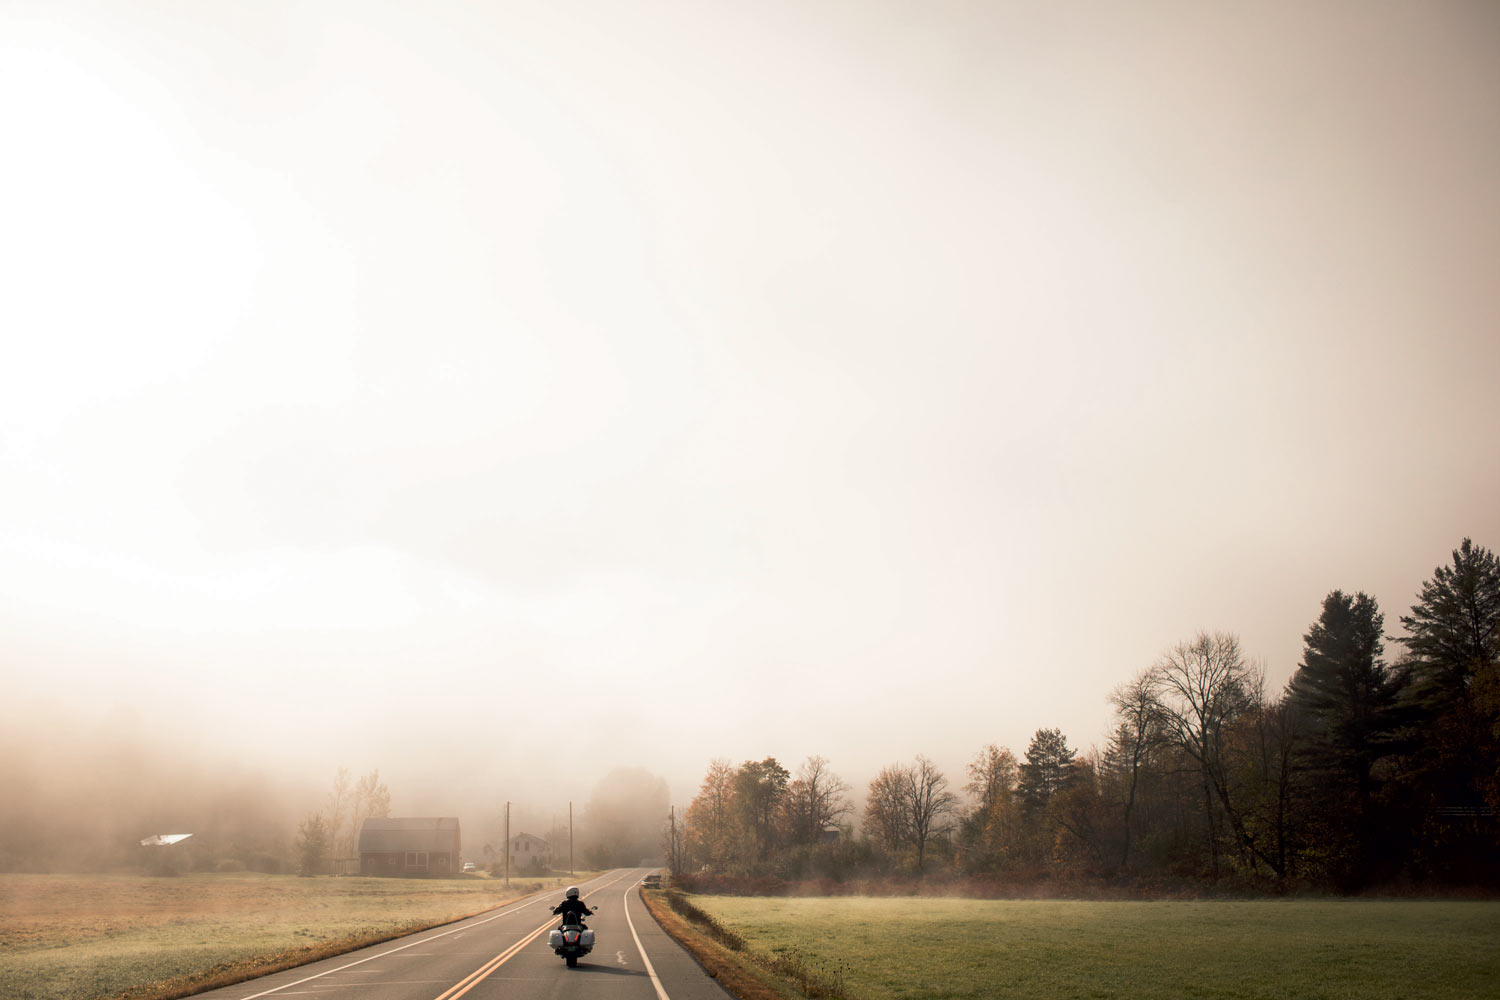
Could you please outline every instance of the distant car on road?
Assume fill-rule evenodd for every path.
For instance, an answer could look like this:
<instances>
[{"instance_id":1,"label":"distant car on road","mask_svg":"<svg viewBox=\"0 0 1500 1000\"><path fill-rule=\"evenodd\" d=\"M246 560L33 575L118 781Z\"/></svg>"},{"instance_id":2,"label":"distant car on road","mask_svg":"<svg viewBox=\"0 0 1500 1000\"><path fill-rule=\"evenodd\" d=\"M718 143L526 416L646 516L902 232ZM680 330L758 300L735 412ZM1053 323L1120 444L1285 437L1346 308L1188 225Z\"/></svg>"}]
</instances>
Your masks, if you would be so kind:
<instances>
[{"instance_id":1,"label":"distant car on road","mask_svg":"<svg viewBox=\"0 0 1500 1000\"><path fill-rule=\"evenodd\" d=\"M646 875L642 881L643 888L658 889L661 887L661 875L657 873Z\"/></svg>"},{"instance_id":2,"label":"distant car on road","mask_svg":"<svg viewBox=\"0 0 1500 1000\"><path fill-rule=\"evenodd\" d=\"M462 871L466 873L476 871L476 867L475 863L471 861L463 862Z\"/></svg>"}]
</instances>

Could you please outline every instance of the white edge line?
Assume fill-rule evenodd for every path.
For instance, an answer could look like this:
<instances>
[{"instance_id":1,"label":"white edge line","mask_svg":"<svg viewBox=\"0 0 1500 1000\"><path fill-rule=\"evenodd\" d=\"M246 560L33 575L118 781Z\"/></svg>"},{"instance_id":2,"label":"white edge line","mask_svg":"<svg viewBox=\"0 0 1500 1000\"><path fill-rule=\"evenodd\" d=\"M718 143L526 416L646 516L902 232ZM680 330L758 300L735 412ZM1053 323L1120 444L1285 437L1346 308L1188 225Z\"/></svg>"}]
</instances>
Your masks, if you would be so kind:
<instances>
[{"instance_id":1,"label":"white edge line","mask_svg":"<svg viewBox=\"0 0 1500 1000\"><path fill-rule=\"evenodd\" d=\"M640 880L628 887L622 897L622 904L631 934L659 1000L670 1000L659 979L643 947L635 928L629 912L629 898L632 891Z\"/></svg>"},{"instance_id":2,"label":"white edge line","mask_svg":"<svg viewBox=\"0 0 1500 1000\"><path fill-rule=\"evenodd\" d=\"M481 920L469 924L469 918L464 919L462 925L438 934L433 934L374 955L289 983L241 998L236 1000L255 1000L325 976L346 970L373 960L391 955L403 950L481 925L519 911L542 900L542 893L538 892L535 898ZM661 1000L668 1000L663 992Z\"/></svg>"}]
</instances>

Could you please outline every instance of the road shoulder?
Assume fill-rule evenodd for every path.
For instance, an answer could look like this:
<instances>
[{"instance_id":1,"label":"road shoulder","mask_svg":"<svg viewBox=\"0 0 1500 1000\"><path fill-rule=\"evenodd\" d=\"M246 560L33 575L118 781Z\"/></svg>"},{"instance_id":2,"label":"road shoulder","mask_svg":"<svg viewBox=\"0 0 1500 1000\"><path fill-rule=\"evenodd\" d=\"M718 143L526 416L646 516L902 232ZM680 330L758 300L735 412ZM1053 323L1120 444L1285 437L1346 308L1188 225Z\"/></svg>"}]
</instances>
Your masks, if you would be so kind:
<instances>
[{"instance_id":1,"label":"road shoulder","mask_svg":"<svg viewBox=\"0 0 1500 1000\"><path fill-rule=\"evenodd\" d=\"M794 984L759 966L744 951L735 951L716 941L671 908L663 890L653 890L640 887L639 897L661 931L675 942L701 967L703 971L729 994L741 1000L802 1000L809 996L831 996L835 994L805 993Z\"/></svg>"}]
</instances>

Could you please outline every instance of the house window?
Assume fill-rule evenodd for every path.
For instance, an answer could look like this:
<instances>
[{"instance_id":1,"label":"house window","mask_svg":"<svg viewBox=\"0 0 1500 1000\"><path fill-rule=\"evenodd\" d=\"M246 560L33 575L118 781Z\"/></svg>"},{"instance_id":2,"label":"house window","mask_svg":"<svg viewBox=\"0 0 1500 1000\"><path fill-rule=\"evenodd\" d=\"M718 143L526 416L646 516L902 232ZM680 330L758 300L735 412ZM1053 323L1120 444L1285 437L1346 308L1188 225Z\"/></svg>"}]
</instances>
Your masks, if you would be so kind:
<instances>
[{"instance_id":1,"label":"house window","mask_svg":"<svg viewBox=\"0 0 1500 1000\"><path fill-rule=\"evenodd\" d=\"M428 852L406 852L406 859L405 866L409 869L425 869L428 865Z\"/></svg>"}]
</instances>

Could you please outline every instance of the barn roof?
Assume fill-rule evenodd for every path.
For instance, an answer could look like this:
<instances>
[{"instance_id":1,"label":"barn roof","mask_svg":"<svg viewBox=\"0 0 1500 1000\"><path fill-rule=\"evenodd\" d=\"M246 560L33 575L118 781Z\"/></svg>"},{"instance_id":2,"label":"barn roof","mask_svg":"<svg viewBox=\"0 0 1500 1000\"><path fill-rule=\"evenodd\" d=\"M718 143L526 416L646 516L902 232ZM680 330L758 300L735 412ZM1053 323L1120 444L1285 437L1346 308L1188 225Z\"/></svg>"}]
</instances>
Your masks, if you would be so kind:
<instances>
[{"instance_id":1,"label":"barn roof","mask_svg":"<svg viewBox=\"0 0 1500 1000\"><path fill-rule=\"evenodd\" d=\"M459 833L458 817L383 817L364 819L360 829L358 847L359 853L382 853L402 851L435 851L454 850Z\"/></svg>"},{"instance_id":2,"label":"barn roof","mask_svg":"<svg viewBox=\"0 0 1500 1000\"><path fill-rule=\"evenodd\" d=\"M140 840L140 846L169 846L177 843L189 838L192 834L182 833L184 834L159 834Z\"/></svg>"}]
</instances>

